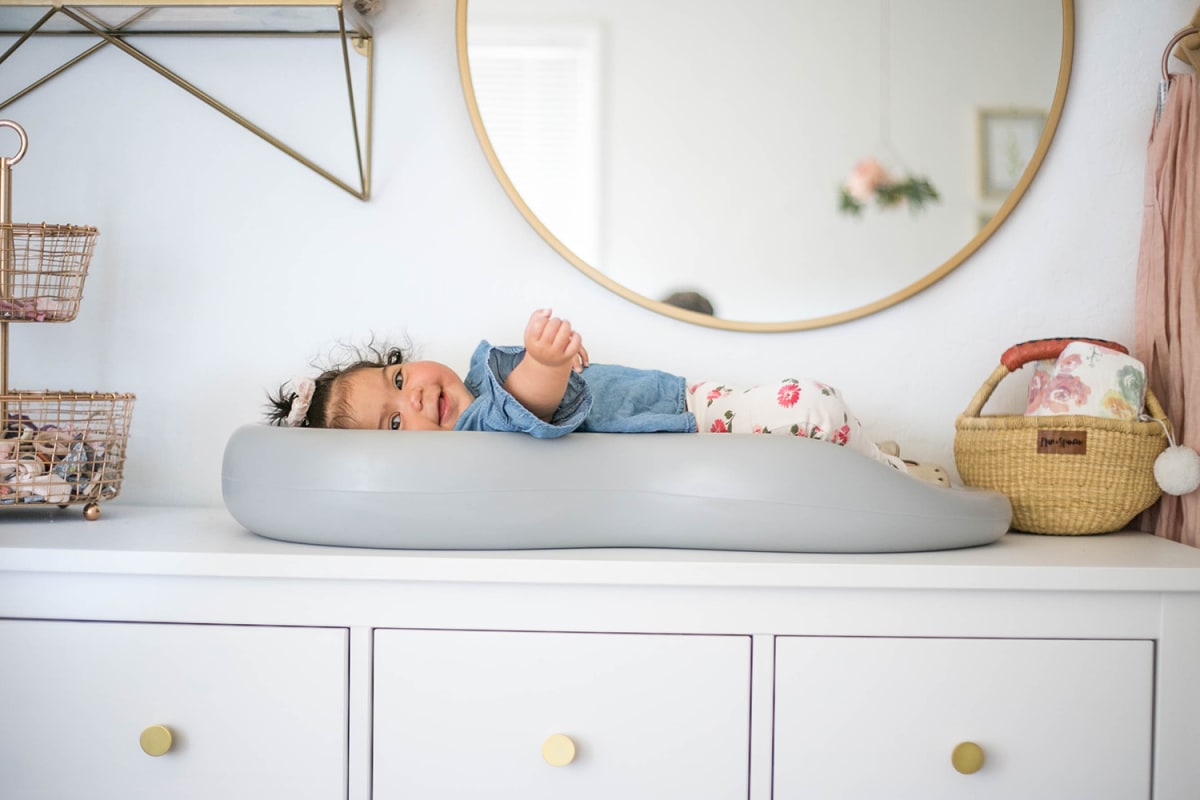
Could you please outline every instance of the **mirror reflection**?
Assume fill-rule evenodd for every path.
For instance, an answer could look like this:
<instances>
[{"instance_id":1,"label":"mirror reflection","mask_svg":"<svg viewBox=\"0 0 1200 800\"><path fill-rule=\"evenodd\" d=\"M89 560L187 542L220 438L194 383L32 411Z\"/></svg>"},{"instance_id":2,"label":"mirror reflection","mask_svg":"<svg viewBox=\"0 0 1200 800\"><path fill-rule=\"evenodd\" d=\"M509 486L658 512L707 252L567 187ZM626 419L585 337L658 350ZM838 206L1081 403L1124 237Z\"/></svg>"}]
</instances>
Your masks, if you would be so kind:
<instances>
[{"instance_id":1,"label":"mirror reflection","mask_svg":"<svg viewBox=\"0 0 1200 800\"><path fill-rule=\"evenodd\" d=\"M1049 144L1065 94L1073 26L1072 5L1035 0L876 0L838 4L817 0L744 0L738 4L686 0L459 0L459 55L469 104L484 149L506 189L527 218L567 260L607 287L658 311L702 324L752 330L798 329L840 322L886 307L924 288L957 266L993 232L1024 192ZM661 302L675 293L697 294L712 307L712 315Z\"/></svg>"}]
</instances>

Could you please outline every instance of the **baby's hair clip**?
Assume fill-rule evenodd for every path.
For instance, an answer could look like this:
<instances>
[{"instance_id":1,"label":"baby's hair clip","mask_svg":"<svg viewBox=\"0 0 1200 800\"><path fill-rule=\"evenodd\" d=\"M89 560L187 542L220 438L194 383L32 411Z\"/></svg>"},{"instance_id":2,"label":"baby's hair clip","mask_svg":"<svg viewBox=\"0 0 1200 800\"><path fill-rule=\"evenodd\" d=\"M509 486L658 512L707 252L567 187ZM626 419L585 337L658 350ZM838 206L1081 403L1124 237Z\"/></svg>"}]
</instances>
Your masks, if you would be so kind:
<instances>
[{"instance_id":1,"label":"baby's hair clip","mask_svg":"<svg viewBox=\"0 0 1200 800\"><path fill-rule=\"evenodd\" d=\"M307 416L315 388L315 381L309 378L298 378L291 381L295 393L291 402L291 406L286 421L288 427L303 427L308 425Z\"/></svg>"}]
</instances>

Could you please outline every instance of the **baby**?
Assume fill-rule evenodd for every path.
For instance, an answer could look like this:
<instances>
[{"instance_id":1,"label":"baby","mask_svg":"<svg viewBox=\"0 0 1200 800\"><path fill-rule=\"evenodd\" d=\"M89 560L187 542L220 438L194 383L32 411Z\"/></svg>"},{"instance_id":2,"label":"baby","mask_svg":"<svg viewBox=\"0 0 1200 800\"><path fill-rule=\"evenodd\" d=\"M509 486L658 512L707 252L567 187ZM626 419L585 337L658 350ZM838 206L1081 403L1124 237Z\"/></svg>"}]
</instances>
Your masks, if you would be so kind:
<instances>
[{"instance_id":1,"label":"baby","mask_svg":"<svg viewBox=\"0 0 1200 800\"><path fill-rule=\"evenodd\" d=\"M578 331L545 308L534 312L526 325L523 347L498 347L482 341L473 354L465 381L444 364L430 361L405 361L403 351L393 348L324 372L315 379L297 379L270 397L268 417L273 424L290 426L395 430L467 430L521 432L540 438L554 438L574 431L619 433L682 432L783 434L825 441L849 448L896 469L947 486L951 481L941 467L902 461L895 453L885 453L862 433L861 426L834 388L809 379L788 378L776 383L739 388L702 381L688 382L682 377L659 371L591 363Z\"/></svg>"}]
</instances>

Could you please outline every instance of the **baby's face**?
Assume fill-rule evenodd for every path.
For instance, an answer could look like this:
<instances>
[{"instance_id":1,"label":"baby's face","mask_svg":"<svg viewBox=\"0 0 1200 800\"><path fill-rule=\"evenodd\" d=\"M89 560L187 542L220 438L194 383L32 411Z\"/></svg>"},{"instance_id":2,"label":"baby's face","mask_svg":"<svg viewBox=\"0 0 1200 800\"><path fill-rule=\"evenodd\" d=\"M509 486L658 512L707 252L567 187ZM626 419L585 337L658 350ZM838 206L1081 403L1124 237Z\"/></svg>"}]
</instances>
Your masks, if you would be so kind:
<instances>
[{"instance_id":1,"label":"baby's face","mask_svg":"<svg viewBox=\"0 0 1200 800\"><path fill-rule=\"evenodd\" d=\"M452 430L463 410L475 399L455 372L445 365L429 360L358 370L343 378L343 400L352 410L353 428L391 430Z\"/></svg>"}]
</instances>

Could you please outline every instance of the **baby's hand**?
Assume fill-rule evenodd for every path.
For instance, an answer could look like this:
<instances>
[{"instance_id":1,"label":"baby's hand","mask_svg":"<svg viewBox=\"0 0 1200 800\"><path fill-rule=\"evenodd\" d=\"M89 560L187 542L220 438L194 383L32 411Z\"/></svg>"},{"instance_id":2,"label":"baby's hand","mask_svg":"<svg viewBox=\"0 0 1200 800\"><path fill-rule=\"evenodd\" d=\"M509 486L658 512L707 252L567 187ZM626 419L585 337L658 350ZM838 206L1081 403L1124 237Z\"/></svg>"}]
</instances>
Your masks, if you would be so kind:
<instances>
[{"instance_id":1,"label":"baby's hand","mask_svg":"<svg viewBox=\"0 0 1200 800\"><path fill-rule=\"evenodd\" d=\"M531 315L524 334L524 344L527 356L535 361L548 367L562 367L568 365L577 369L587 365L587 354L581 343L581 335L573 330L569 322L552 316L550 309L540 309Z\"/></svg>"}]
</instances>

